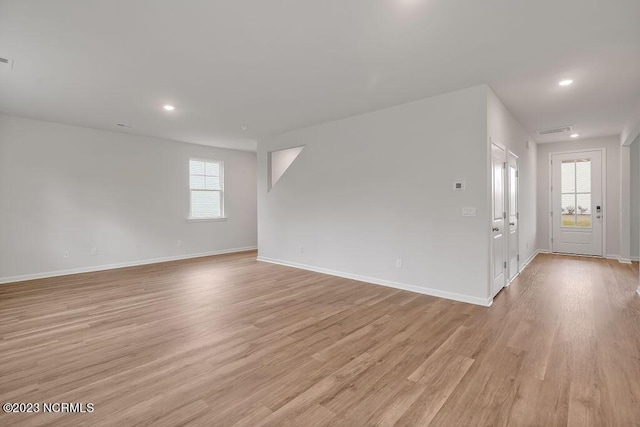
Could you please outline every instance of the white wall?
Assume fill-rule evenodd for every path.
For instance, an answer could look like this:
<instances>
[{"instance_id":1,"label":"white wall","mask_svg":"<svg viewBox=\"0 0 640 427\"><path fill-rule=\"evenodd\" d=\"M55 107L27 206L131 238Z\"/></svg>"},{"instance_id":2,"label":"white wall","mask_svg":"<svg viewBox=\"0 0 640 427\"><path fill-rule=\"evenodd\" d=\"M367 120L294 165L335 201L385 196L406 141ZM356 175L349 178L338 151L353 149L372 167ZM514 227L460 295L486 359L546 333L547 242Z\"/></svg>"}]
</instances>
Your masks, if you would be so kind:
<instances>
[{"instance_id":1,"label":"white wall","mask_svg":"<svg viewBox=\"0 0 640 427\"><path fill-rule=\"evenodd\" d=\"M640 101L639 99L636 105L630 114L629 118L625 124L621 132L620 138L620 142L622 145L629 144L639 136L640 132Z\"/></svg>"},{"instance_id":2,"label":"white wall","mask_svg":"<svg viewBox=\"0 0 640 427\"><path fill-rule=\"evenodd\" d=\"M606 148L606 204L604 213L606 217L606 256L619 256L620 228L620 139L616 136L597 138L566 142L542 144L538 144L538 160L537 189L538 197L537 207L538 213L537 217L538 223L537 243L538 249L549 250L549 191L550 187L549 178L549 153L566 151L583 150L598 148Z\"/></svg>"},{"instance_id":3,"label":"white wall","mask_svg":"<svg viewBox=\"0 0 640 427\"><path fill-rule=\"evenodd\" d=\"M636 138L630 147L631 169L630 184L631 228L631 258L637 260L640 255L640 173L640 137L636 137Z\"/></svg>"},{"instance_id":4,"label":"white wall","mask_svg":"<svg viewBox=\"0 0 640 427\"><path fill-rule=\"evenodd\" d=\"M271 170L270 175L269 189L274 186L287 169L293 162L304 148L305 147L295 147L291 148L272 152L269 159L270 163L269 166Z\"/></svg>"},{"instance_id":5,"label":"white wall","mask_svg":"<svg viewBox=\"0 0 640 427\"><path fill-rule=\"evenodd\" d=\"M488 283L489 205L487 195L488 170L487 129L487 86L479 86L460 91L287 133L258 141L258 241L260 258L400 287L426 293L483 304L488 303ZM267 192L268 152L301 145L306 147L271 191ZM461 217L461 207L477 207L477 217ZM466 191L454 192L454 180L466 180ZM403 259L402 268L396 268L396 259Z\"/></svg>"},{"instance_id":6,"label":"white wall","mask_svg":"<svg viewBox=\"0 0 640 427\"><path fill-rule=\"evenodd\" d=\"M37 275L59 271L92 269L102 266L251 247L256 246L256 198L255 153L221 149L153 138L75 127L0 115L0 282L16 276ZM187 222L189 197L188 190L188 161L190 157L224 160L225 180L225 210L229 220L217 222ZM97 256L92 256L90 250L97 247ZM71 255L67 258L62 257L66 249Z\"/></svg>"},{"instance_id":7,"label":"white wall","mask_svg":"<svg viewBox=\"0 0 640 427\"><path fill-rule=\"evenodd\" d=\"M518 157L519 177L519 211L520 215L519 226L519 251L521 265L532 257L536 252L537 217L536 206L537 145L533 139L515 119L490 88L487 96L488 110L488 136L504 146ZM530 148L525 144L530 140Z\"/></svg>"}]
</instances>

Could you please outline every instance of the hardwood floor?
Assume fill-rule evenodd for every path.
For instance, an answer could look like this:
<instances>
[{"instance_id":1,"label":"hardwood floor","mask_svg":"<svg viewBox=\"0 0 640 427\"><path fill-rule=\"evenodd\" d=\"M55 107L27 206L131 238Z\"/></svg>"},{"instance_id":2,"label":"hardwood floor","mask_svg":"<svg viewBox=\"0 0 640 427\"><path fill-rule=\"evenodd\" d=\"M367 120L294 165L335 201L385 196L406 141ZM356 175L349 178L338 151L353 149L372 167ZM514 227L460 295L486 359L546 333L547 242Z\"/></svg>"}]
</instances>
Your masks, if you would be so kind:
<instances>
[{"instance_id":1,"label":"hardwood floor","mask_svg":"<svg viewBox=\"0 0 640 427\"><path fill-rule=\"evenodd\" d=\"M490 309L255 261L255 253L251 252L19 283L0 286L0 402L92 402L96 408L92 414L0 414L0 425L186 425L245 426L398 425L405 426L514 425L551 426L640 425L640 297L636 293L639 270L610 260L539 255L511 286L500 293Z\"/></svg>"}]
</instances>

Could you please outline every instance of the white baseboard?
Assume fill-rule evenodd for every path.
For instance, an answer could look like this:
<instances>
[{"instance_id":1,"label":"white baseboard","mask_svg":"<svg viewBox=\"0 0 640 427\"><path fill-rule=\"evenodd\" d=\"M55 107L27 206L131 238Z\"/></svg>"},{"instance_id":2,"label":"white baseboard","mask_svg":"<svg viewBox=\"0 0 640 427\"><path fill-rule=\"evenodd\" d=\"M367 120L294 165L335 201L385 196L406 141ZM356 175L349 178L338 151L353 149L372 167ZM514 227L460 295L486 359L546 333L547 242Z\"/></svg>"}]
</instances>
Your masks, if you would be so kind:
<instances>
[{"instance_id":1,"label":"white baseboard","mask_svg":"<svg viewBox=\"0 0 640 427\"><path fill-rule=\"evenodd\" d=\"M636 262L640 261L640 257L634 256L632 256L630 257L631 261L636 261Z\"/></svg>"},{"instance_id":2,"label":"white baseboard","mask_svg":"<svg viewBox=\"0 0 640 427\"><path fill-rule=\"evenodd\" d=\"M614 254L608 254L603 257L594 256L590 255L570 254L558 253L554 253L554 255L569 256L576 257L595 258L599 258L612 259L624 264L631 264L633 258L629 259L622 258L618 255ZM547 250L538 250L538 253L551 253Z\"/></svg>"},{"instance_id":3,"label":"white baseboard","mask_svg":"<svg viewBox=\"0 0 640 427\"><path fill-rule=\"evenodd\" d=\"M621 263L626 264L631 264L631 259L619 257L621 256L614 254L607 254L605 258L609 259L613 259L616 260Z\"/></svg>"},{"instance_id":4,"label":"white baseboard","mask_svg":"<svg viewBox=\"0 0 640 427\"><path fill-rule=\"evenodd\" d=\"M518 264L518 271L514 276L510 278L505 286L505 287L509 287L520 275L532 260L537 256L539 252L536 250L522 265Z\"/></svg>"},{"instance_id":5,"label":"white baseboard","mask_svg":"<svg viewBox=\"0 0 640 427\"><path fill-rule=\"evenodd\" d=\"M535 250L532 255L521 265L519 269L521 273L533 260L534 260L537 255L544 252L539 251L541 250Z\"/></svg>"},{"instance_id":6,"label":"white baseboard","mask_svg":"<svg viewBox=\"0 0 640 427\"><path fill-rule=\"evenodd\" d=\"M135 261L79 268L38 273L0 278L0 284L12 283L45 278L100 271L129 267L173 261L217 255L248 251L258 249L254 245L252 247L245 247L219 250L193 254L179 255L175 256Z\"/></svg>"},{"instance_id":7,"label":"white baseboard","mask_svg":"<svg viewBox=\"0 0 640 427\"><path fill-rule=\"evenodd\" d=\"M259 261L296 268L315 272L369 283L422 294L437 297L488 307L492 304L493 298L486 298L486 299L465 295L434 289L421 287L387 280L374 278L307 265L298 263L258 256L257 259Z\"/></svg>"}]
</instances>

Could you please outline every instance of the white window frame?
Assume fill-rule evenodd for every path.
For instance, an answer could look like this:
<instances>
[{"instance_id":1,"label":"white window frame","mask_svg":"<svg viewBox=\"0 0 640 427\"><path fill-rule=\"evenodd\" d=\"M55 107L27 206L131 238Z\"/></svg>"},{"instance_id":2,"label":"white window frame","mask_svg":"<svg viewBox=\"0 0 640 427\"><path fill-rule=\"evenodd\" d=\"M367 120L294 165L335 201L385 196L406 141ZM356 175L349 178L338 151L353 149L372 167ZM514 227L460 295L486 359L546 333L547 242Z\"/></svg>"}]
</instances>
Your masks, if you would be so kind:
<instances>
[{"instance_id":1,"label":"white window frame","mask_svg":"<svg viewBox=\"0 0 640 427\"><path fill-rule=\"evenodd\" d=\"M224 200L225 196L224 187L224 162L220 160L207 159L201 158L189 158L188 163L187 182L189 194L189 204L187 221L191 222L210 221L223 221L227 219L225 215L225 205ZM191 190L191 175L190 162L195 161L210 163L216 163L219 165L220 177L220 190ZM192 191L203 191L220 192L220 216L216 216L201 218L194 218L192 215Z\"/></svg>"}]
</instances>

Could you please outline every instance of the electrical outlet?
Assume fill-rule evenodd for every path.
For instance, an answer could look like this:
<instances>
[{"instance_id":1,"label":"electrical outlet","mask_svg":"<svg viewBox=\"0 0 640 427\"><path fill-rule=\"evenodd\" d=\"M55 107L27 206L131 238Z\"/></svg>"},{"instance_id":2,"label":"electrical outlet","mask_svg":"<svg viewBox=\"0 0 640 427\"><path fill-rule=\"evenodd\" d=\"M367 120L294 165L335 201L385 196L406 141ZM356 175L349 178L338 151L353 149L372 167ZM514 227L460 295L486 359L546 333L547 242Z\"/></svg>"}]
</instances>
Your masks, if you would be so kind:
<instances>
[{"instance_id":1,"label":"electrical outlet","mask_svg":"<svg viewBox=\"0 0 640 427\"><path fill-rule=\"evenodd\" d=\"M180 247L182 246L182 241L180 240L177 241L177 246Z\"/></svg>"},{"instance_id":2,"label":"electrical outlet","mask_svg":"<svg viewBox=\"0 0 640 427\"><path fill-rule=\"evenodd\" d=\"M71 253L67 250L65 250L63 254L64 258L69 258L70 254Z\"/></svg>"},{"instance_id":3,"label":"electrical outlet","mask_svg":"<svg viewBox=\"0 0 640 427\"><path fill-rule=\"evenodd\" d=\"M98 248L94 247L91 250L91 255L93 256L97 256L97 249Z\"/></svg>"},{"instance_id":4,"label":"electrical outlet","mask_svg":"<svg viewBox=\"0 0 640 427\"><path fill-rule=\"evenodd\" d=\"M396 268L402 268L403 263L402 260L403 259L396 259Z\"/></svg>"}]
</instances>

